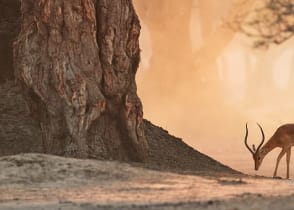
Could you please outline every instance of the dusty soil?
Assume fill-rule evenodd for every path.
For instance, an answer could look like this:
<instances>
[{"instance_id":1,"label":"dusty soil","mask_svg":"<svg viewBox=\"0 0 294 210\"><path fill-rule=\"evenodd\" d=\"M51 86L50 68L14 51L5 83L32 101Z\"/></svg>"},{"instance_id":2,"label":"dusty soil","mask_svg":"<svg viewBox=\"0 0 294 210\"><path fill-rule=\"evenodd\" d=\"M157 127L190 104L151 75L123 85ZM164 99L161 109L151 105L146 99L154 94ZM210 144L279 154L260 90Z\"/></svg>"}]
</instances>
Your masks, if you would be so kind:
<instances>
[{"instance_id":1,"label":"dusty soil","mask_svg":"<svg viewBox=\"0 0 294 210\"><path fill-rule=\"evenodd\" d=\"M187 175L150 170L139 167L135 167L128 164L112 161L81 160L38 154L25 154L14 156L8 156L0 158L0 209L125 209L293 209L294 205L294 182L289 180L258 179L247 177L206 177L194 175ZM272 196L284 196L282 197L270 197Z\"/></svg>"}]
</instances>

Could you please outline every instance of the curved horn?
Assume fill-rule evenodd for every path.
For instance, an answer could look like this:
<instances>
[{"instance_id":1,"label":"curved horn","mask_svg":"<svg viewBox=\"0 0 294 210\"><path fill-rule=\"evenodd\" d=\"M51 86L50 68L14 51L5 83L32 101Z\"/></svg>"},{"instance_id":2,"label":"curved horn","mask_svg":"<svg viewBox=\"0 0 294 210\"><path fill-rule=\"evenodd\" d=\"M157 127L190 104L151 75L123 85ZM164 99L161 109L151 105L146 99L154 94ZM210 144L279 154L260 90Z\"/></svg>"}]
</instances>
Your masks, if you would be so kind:
<instances>
[{"instance_id":1,"label":"curved horn","mask_svg":"<svg viewBox=\"0 0 294 210\"><path fill-rule=\"evenodd\" d=\"M246 122L246 129L245 138L244 142L245 140L245 145L247 148L252 154L253 156L254 154L254 153L250 147L249 147L247 143L248 133L248 127Z\"/></svg>"},{"instance_id":2,"label":"curved horn","mask_svg":"<svg viewBox=\"0 0 294 210\"><path fill-rule=\"evenodd\" d=\"M256 151L260 151L259 150L263 144L265 139L265 137L264 132L260 124L258 122L257 124L259 127L261 131L262 135L262 140L259 146L258 146Z\"/></svg>"}]
</instances>

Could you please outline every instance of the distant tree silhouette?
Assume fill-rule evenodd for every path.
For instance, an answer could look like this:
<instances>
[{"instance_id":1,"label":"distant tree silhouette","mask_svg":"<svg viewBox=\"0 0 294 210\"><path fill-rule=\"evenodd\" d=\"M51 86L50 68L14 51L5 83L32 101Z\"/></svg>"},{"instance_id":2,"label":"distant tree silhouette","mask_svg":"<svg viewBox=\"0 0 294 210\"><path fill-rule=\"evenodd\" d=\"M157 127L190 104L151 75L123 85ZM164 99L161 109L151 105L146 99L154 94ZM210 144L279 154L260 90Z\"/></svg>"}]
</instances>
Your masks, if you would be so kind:
<instances>
[{"instance_id":1,"label":"distant tree silhouette","mask_svg":"<svg viewBox=\"0 0 294 210\"><path fill-rule=\"evenodd\" d=\"M245 34L250 37L255 38L255 47L269 47L270 44L280 44L291 38L294 34L294 2L291 0L267 0L263 1L260 1L254 10L236 17L231 26Z\"/></svg>"},{"instance_id":2,"label":"distant tree silhouette","mask_svg":"<svg viewBox=\"0 0 294 210\"><path fill-rule=\"evenodd\" d=\"M294 0L265 0L263 1L257 1L254 9L245 13L235 16L234 20L230 23L230 27L237 31L245 34L253 39L253 48L268 49L272 45L279 45L285 42L293 37L294 33ZM260 76L259 80L270 81L273 83L273 81L269 79L272 78L272 73L268 68L262 67L258 69L259 74L264 71L263 77L264 76L268 78L266 79ZM275 90L277 96L282 97L283 93L281 92L277 93L278 89L271 87L274 85L269 83L265 84L263 81L263 88L272 93L272 95ZM293 72L291 72L289 85L289 89L293 89L294 83L294 76Z\"/></svg>"}]
</instances>

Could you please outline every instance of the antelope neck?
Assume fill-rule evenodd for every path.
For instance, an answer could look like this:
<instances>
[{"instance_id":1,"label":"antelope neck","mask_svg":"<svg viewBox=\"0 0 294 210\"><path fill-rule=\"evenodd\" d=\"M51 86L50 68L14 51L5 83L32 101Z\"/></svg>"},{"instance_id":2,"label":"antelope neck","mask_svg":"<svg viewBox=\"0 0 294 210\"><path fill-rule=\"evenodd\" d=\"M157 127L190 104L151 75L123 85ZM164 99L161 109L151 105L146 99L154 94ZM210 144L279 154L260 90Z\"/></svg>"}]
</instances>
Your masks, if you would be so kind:
<instances>
[{"instance_id":1,"label":"antelope neck","mask_svg":"<svg viewBox=\"0 0 294 210\"><path fill-rule=\"evenodd\" d=\"M262 151L264 152L262 152L264 156L268 154L270 152L275 148L276 148L276 145L272 144L271 143L270 139L264 146L262 146L260 150Z\"/></svg>"}]
</instances>

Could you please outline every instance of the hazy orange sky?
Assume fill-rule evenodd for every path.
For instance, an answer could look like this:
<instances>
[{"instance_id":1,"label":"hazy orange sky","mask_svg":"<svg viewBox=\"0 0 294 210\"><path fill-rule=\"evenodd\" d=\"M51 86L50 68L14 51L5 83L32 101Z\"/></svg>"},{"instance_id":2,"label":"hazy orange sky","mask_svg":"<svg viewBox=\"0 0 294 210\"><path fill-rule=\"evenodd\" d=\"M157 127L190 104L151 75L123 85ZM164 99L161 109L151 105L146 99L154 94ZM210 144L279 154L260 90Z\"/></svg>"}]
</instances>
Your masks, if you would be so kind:
<instances>
[{"instance_id":1,"label":"hazy orange sky","mask_svg":"<svg viewBox=\"0 0 294 210\"><path fill-rule=\"evenodd\" d=\"M253 161L250 154L246 149L243 141L245 129L245 123L249 121L249 141L258 145L261 135L255 122L262 123L267 138L271 136L277 127L285 123L290 123L294 113L292 91L294 87L293 63L294 51L294 39L279 46L273 46L267 50L252 48L252 41L243 35L226 28L222 25L236 14L245 11L255 6L249 0L247 5L236 4L239 0L185 0L181 1L175 0L134 0L135 6L141 20L142 30L140 41L142 52L142 58L137 77L139 95L143 102L145 118L166 129L171 133L181 138L196 149L201 151L230 166L248 173L253 173ZM272 175L276 157L279 151L273 152L265 159L260 174ZM284 173L284 163L280 163L280 171Z\"/></svg>"}]
</instances>

